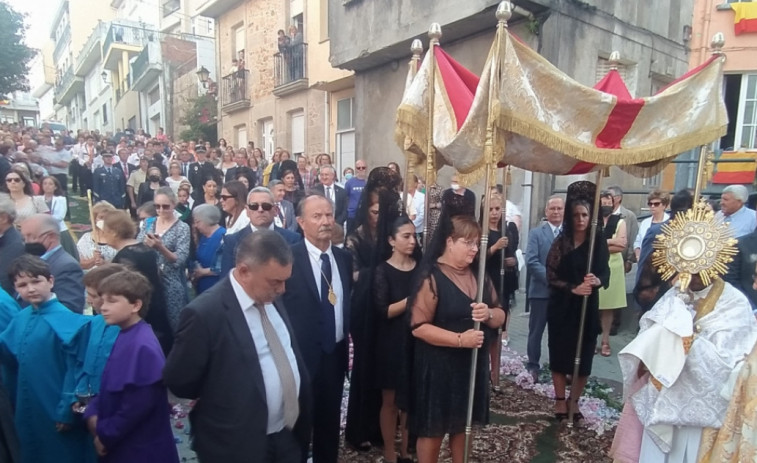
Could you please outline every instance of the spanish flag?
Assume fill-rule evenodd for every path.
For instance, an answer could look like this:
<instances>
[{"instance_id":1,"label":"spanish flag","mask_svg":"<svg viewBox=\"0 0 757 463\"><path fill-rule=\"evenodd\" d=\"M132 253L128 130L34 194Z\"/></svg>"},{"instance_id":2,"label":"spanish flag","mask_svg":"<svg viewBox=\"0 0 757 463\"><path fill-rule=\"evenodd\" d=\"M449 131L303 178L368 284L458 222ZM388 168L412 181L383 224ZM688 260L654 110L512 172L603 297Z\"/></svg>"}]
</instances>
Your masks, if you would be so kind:
<instances>
[{"instance_id":1,"label":"spanish flag","mask_svg":"<svg viewBox=\"0 0 757 463\"><path fill-rule=\"evenodd\" d=\"M738 3L732 3L731 6L735 13L735 35L739 35L745 33L757 33L757 3L753 2L740 2Z\"/></svg>"},{"instance_id":2,"label":"spanish flag","mask_svg":"<svg viewBox=\"0 0 757 463\"><path fill-rule=\"evenodd\" d=\"M754 160L742 162L720 162L716 163L716 171L712 178L712 184L752 184L755 178L755 169L757 166ZM728 160L755 159L755 152L738 151L736 152L723 152L720 156L718 160L723 161Z\"/></svg>"}]
</instances>

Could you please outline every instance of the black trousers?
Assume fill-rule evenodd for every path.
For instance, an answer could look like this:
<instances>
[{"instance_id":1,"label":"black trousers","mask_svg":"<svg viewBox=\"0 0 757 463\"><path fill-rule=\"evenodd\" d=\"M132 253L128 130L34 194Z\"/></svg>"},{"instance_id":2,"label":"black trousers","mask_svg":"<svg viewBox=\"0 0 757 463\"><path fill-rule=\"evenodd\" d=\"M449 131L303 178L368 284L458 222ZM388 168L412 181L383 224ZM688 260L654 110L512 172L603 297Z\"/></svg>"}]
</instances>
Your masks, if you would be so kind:
<instances>
[{"instance_id":1,"label":"black trousers","mask_svg":"<svg viewBox=\"0 0 757 463\"><path fill-rule=\"evenodd\" d=\"M91 169L87 166L79 166L79 178L80 196L85 197L87 190L92 188L92 182L93 178Z\"/></svg>"},{"instance_id":2,"label":"black trousers","mask_svg":"<svg viewBox=\"0 0 757 463\"><path fill-rule=\"evenodd\" d=\"M344 380L346 375L347 365L345 361L347 353L347 340L342 340L331 354L322 353L319 369L313 375L313 432L312 436L313 456L313 463L337 463L340 440L340 428L341 408Z\"/></svg>"},{"instance_id":3,"label":"black trousers","mask_svg":"<svg viewBox=\"0 0 757 463\"><path fill-rule=\"evenodd\" d=\"M267 452L264 463L301 463L302 459L300 444L296 439L290 430L284 429L281 431L267 435Z\"/></svg>"},{"instance_id":4,"label":"black trousers","mask_svg":"<svg viewBox=\"0 0 757 463\"><path fill-rule=\"evenodd\" d=\"M75 193L77 190L78 183L79 177L79 169L80 165L76 160L72 160L69 165L69 174L72 179L72 189Z\"/></svg>"}]
</instances>

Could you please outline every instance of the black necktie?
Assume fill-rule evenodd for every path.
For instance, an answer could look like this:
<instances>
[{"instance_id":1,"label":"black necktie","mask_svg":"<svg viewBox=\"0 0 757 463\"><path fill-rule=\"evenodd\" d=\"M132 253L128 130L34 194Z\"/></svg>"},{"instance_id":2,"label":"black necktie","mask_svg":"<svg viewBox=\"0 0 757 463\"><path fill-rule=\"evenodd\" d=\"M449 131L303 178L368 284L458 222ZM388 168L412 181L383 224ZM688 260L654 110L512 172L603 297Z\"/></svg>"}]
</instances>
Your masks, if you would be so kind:
<instances>
[{"instance_id":1,"label":"black necktie","mask_svg":"<svg viewBox=\"0 0 757 463\"><path fill-rule=\"evenodd\" d=\"M333 352L336 342L335 311L335 307L329 300L329 294L334 292L331 289L332 272L330 259L328 254L322 252L321 257L321 271L322 275L320 297L321 295L321 307L323 314L322 347L325 352L329 353Z\"/></svg>"},{"instance_id":2,"label":"black necktie","mask_svg":"<svg viewBox=\"0 0 757 463\"><path fill-rule=\"evenodd\" d=\"M183 176L187 177L188 175L188 167L187 163L183 163Z\"/></svg>"}]
</instances>

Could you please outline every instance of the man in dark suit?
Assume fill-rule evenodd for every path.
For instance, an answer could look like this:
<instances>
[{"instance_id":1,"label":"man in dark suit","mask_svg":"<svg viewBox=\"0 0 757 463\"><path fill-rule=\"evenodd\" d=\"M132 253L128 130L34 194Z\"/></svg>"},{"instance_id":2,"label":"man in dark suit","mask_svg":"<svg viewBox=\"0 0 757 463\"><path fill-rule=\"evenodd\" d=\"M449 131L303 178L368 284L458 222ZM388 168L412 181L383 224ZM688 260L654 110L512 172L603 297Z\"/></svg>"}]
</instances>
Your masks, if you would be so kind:
<instances>
[{"instance_id":1,"label":"man in dark suit","mask_svg":"<svg viewBox=\"0 0 757 463\"><path fill-rule=\"evenodd\" d=\"M120 168L113 166L113 154L107 151L102 154L103 166L96 168L93 177L93 194L95 202L106 201L110 203L116 208L121 209L126 205L126 181L123 172Z\"/></svg>"},{"instance_id":2,"label":"man in dark suit","mask_svg":"<svg viewBox=\"0 0 757 463\"><path fill-rule=\"evenodd\" d=\"M202 462L245 463L252 461L267 463L299 463L305 460L310 433L310 382L297 339L293 334L287 310L279 298L292 271L292 252L281 236L273 232L263 230L245 238L238 246L238 264L228 276L194 300L182 311L173 347L168 357L163 374L166 385L178 397L198 400L190 414L193 448Z\"/></svg>"},{"instance_id":3,"label":"man in dark suit","mask_svg":"<svg viewBox=\"0 0 757 463\"><path fill-rule=\"evenodd\" d=\"M212 162L206 160L206 153L204 149L198 148L196 152L198 161L190 164L187 177L193 188L193 196L195 201L202 200L203 196L203 186L208 178L213 178L220 189L222 183L221 172L216 170ZM182 150L182 159L185 159L184 154Z\"/></svg>"},{"instance_id":4,"label":"man in dark suit","mask_svg":"<svg viewBox=\"0 0 757 463\"><path fill-rule=\"evenodd\" d=\"M298 206L298 223L304 234L304 240L292 246L294 261L293 271L283 299L291 317L294 335L303 351L305 364L311 377L314 404L313 415L313 463L337 463L339 445L341 405L344 381L348 364L348 338L352 273L352 260L348 251L331 246L331 237L334 224L333 205L322 196L313 195L303 199Z\"/></svg>"},{"instance_id":5,"label":"man in dark suit","mask_svg":"<svg viewBox=\"0 0 757 463\"><path fill-rule=\"evenodd\" d=\"M264 187L256 187L249 192L247 200L247 213L250 220L250 226L243 229L224 238L224 244L222 252L221 275L226 275L235 265L235 255L237 246L246 236L255 232L261 229L269 229L280 234L288 244L292 245L300 241L302 236L283 228L274 225L274 218L276 211L274 197L270 190Z\"/></svg>"},{"instance_id":6,"label":"man in dark suit","mask_svg":"<svg viewBox=\"0 0 757 463\"><path fill-rule=\"evenodd\" d=\"M733 261L729 265L728 273L724 276L724 280L730 283L744 294L750 302L753 311L757 312L757 290L753 289L754 276L756 272L755 268L757 264L757 230L745 235L739 237L737 246L738 252Z\"/></svg>"},{"instance_id":7,"label":"man in dark suit","mask_svg":"<svg viewBox=\"0 0 757 463\"><path fill-rule=\"evenodd\" d=\"M20 234L15 227L14 222L16 218L16 210L14 202L8 198L2 198L0 201L0 285L5 291L11 295L15 294L15 289L13 284L8 275L8 271L11 261L25 253L25 248L23 240Z\"/></svg>"},{"instance_id":8,"label":"man in dark suit","mask_svg":"<svg viewBox=\"0 0 757 463\"><path fill-rule=\"evenodd\" d=\"M296 217L292 203L284 198L286 190L281 180L276 179L269 182L269 187L274 196L277 208L276 215L274 219L276 226L287 229L293 232L296 232L298 226L295 217Z\"/></svg>"},{"instance_id":9,"label":"man in dark suit","mask_svg":"<svg viewBox=\"0 0 757 463\"><path fill-rule=\"evenodd\" d=\"M65 251L60 244L60 233L57 219L48 214L35 214L24 220L21 224L21 234L26 244L26 250L31 254L37 255L47 262L50 268L54 281L53 291L59 301L73 312L82 313L85 301L85 289L83 285L83 272L78 262Z\"/></svg>"},{"instance_id":10,"label":"man in dark suit","mask_svg":"<svg viewBox=\"0 0 757 463\"><path fill-rule=\"evenodd\" d=\"M131 173L139 167L128 163L129 158L131 155L129 148L122 148L118 150L118 161L113 165L118 168L119 168L123 177L127 182Z\"/></svg>"},{"instance_id":11,"label":"man in dark suit","mask_svg":"<svg viewBox=\"0 0 757 463\"><path fill-rule=\"evenodd\" d=\"M526 367L536 383L541 367L540 362L542 339L547 320L547 307L549 295L549 287L546 272L547 257L553 241L560 233L563 221L564 211L564 199L559 196L553 196L548 199L545 209L546 222L530 231L526 251L526 260L529 277L528 296L530 306L529 319L529 330L527 347L528 362Z\"/></svg>"},{"instance_id":12,"label":"man in dark suit","mask_svg":"<svg viewBox=\"0 0 757 463\"><path fill-rule=\"evenodd\" d=\"M329 165L323 165L319 167L319 179L320 183L311 188L311 192L325 197L331 201L334 206L334 215L335 223L343 227L347 217L347 207L348 197L346 191L340 186L335 184L336 172L333 166Z\"/></svg>"}]
</instances>

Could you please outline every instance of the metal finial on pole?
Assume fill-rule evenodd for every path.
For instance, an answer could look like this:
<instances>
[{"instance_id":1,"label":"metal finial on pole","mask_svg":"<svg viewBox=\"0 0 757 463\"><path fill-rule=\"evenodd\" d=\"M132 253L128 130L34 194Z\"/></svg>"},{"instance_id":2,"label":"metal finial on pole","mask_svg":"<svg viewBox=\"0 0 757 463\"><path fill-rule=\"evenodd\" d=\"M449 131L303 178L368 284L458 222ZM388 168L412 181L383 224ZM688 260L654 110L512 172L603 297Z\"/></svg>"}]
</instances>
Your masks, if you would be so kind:
<instances>
[{"instance_id":1,"label":"metal finial on pole","mask_svg":"<svg viewBox=\"0 0 757 463\"><path fill-rule=\"evenodd\" d=\"M724 47L725 43L725 38L723 33L719 32L713 35L711 42L711 47L713 50L712 54L723 54L722 48Z\"/></svg>"},{"instance_id":2,"label":"metal finial on pole","mask_svg":"<svg viewBox=\"0 0 757 463\"><path fill-rule=\"evenodd\" d=\"M432 180L435 168L434 162L435 158L435 149L433 145L434 120L435 78L436 73L435 52L435 47L439 45L439 40L442 35L441 25L437 23L432 23L429 29L428 34L430 40L428 54L429 63L428 90L428 107L426 161L426 176L425 180L427 189L425 197L425 214L423 238L423 250L426 250L430 240L429 231L429 203L430 196L429 191L432 185Z\"/></svg>"},{"instance_id":3,"label":"metal finial on pole","mask_svg":"<svg viewBox=\"0 0 757 463\"><path fill-rule=\"evenodd\" d=\"M507 1L501 1L498 6L495 15L499 22L504 23L505 27L507 27L507 22L511 19L512 15L512 6L511 2Z\"/></svg>"},{"instance_id":4,"label":"metal finial on pole","mask_svg":"<svg viewBox=\"0 0 757 463\"><path fill-rule=\"evenodd\" d=\"M410 49L413 55L413 59L420 59L420 55L422 54L423 50L423 45L420 39L414 39L411 45Z\"/></svg>"},{"instance_id":5,"label":"metal finial on pole","mask_svg":"<svg viewBox=\"0 0 757 463\"><path fill-rule=\"evenodd\" d=\"M617 51L613 51L610 55L609 59L610 69L613 70L617 70L619 65L620 65L620 53Z\"/></svg>"}]
</instances>

